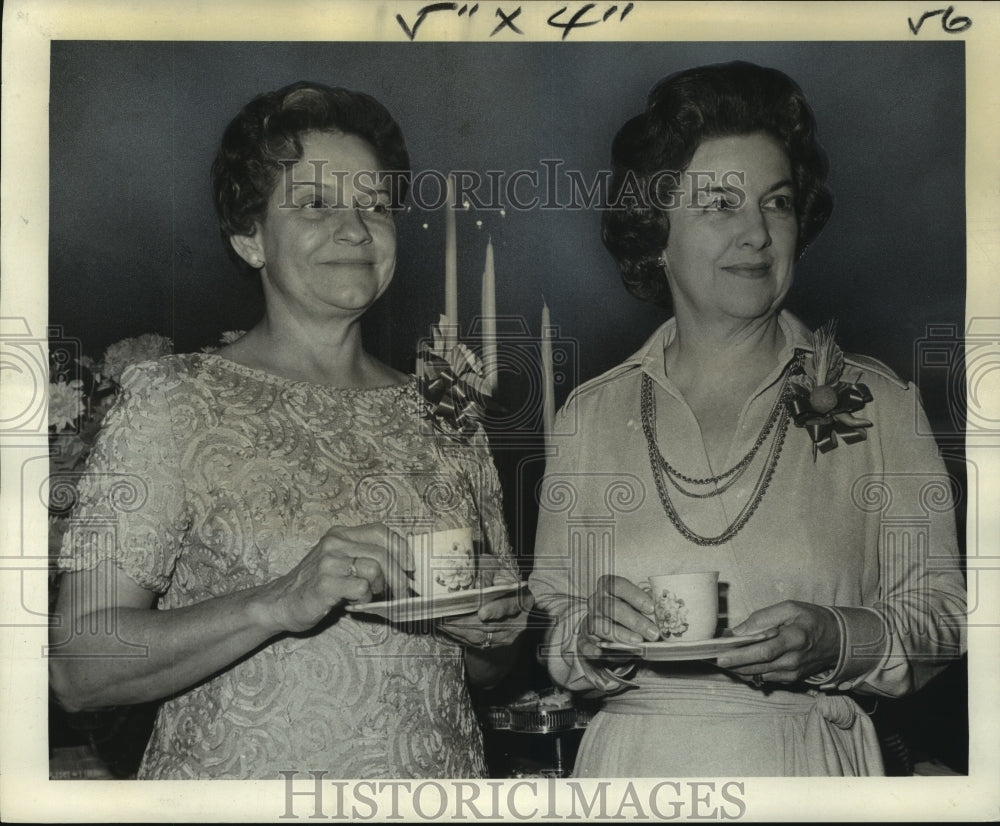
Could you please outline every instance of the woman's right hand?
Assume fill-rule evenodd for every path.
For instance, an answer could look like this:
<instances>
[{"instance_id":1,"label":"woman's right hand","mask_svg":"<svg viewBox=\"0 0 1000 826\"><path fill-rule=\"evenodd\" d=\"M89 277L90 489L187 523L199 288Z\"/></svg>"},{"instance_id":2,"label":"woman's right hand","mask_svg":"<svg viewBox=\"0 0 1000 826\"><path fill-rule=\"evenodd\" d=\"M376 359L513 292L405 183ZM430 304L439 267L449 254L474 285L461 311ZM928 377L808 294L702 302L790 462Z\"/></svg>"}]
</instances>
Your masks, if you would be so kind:
<instances>
[{"instance_id":1,"label":"woman's right hand","mask_svg":"<svg viewBox=\"0 0 1000 826\"><path fill-rule=\"evenodd\" d=\"M577 640L577 650L583 656L594 659L608 659L608 651L598 646L598 641L609 641L631 644L656 641L659 637L659 630L649 616L653 610L653 600L646 591L622 576L602 575L593 594L588 598L588 611Z\"/></svg>"},{"instance_id":2,"label":"woman's right hand","mask_svg":"<svg viewBox=\"0 0 1000 826\"><path fill-rule=\"evenodd\" d=\"M363 603L371 602L375 596L392 593L406 595L409 580L405 571L413 569L412 556L404 539L382 524L374 523L355 527L335 527L329 530L294 568L268 585L265 601L274 626L281 631L300 632L309 630L327 615L331 609L344 602Z\"/></svg>"},{"instance_id":3,"label":"woman's right hand","mask_svg":"<svg viewBox=\"0 0 1000 826\"><path fill-rule=\"evenodd\" d=\"M270 582L165 611L152 610L157 594L144 588L109 560L93 569L66 573L55 612L63 617L49 657L52 688L67 710L76 711L147 702L182 691L223 669L280 633L309 631L343 602L366 602L389 591L406 594L406 567L412 568L412 558L404 539L382 524L331 528L294 568ZM139 647L148 655L136 657Z\"/></svg>"}]
</instances>

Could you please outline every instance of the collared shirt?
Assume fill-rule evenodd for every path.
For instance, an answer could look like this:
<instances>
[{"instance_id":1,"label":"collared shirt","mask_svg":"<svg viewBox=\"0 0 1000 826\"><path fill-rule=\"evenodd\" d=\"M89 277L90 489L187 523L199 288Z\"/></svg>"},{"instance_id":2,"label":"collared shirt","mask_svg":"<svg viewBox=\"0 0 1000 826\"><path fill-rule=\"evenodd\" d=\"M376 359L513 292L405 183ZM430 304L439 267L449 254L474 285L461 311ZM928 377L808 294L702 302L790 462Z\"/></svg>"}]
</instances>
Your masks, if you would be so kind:
<instances>
[{"instance_id":1,"label":"collared shirt","mask_svg":"<svg viewBox=\"0 0 1000 826\"><path fill-rule=\"evenodd\" d=\"M758 610L789 599L835 608L841 627L844 656L824 687L898 696L919 687L964 650L965 591L957 546L949 478L928 425L916 390L872 358L846 356L844 380L867 384L874 399L855 415L871 420L865 440L816 455L808 431L789 423L771 483L761 492L758 486L778 429L774 428L747 469L729 489L715 497L689 499L664 482L676 514L696 534L710 538L722 534L758 493L759 505L735 537L716 545L700 545L684 537L671 522L657 490L640 410L641 377L651 378L656 410L655 446L672 467L694 479L714 476L697 419L664 367L664 350L677 332L671 319L630 359L576 389L558 415L543 486L531 586L539 606L551 615L547 664L555 681L574 690L617 688L617 682L576 655L576 637L599 576L612 573L640 584L651 575L700 570L719 570L725 626L734 627ZM778 316L785 343L779 361L743 405L724 467L731 468L752 448L783 392L785 369L798 350L811 351L810 334L790 313ZM667 665L650 670L667 680L684 670Z\"/></svg>"}]
</instances>

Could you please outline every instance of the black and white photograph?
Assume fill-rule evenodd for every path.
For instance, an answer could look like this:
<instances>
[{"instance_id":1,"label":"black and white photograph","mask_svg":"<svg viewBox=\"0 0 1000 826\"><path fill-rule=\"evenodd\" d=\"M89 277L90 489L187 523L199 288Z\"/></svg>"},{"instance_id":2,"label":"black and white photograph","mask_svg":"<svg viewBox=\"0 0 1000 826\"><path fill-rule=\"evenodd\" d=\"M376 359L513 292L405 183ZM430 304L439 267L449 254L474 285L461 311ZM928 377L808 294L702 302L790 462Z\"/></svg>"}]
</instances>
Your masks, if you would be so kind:
<instances>
[{"instance_id":1,"label":"black and white photograph","mask_svg":"<svg viewBox=\"0 0 1000 826\"><path fill-rule=\"evenodd\" d=\"M1 809L12 821L431 820L978 820L997 815L997 485L1000 408L998 100L989 92L999 17L987 3L948 6L716 3L273 3L12 3L4 9L2 316L3 703Z\"/></svg>"}]
</instances>

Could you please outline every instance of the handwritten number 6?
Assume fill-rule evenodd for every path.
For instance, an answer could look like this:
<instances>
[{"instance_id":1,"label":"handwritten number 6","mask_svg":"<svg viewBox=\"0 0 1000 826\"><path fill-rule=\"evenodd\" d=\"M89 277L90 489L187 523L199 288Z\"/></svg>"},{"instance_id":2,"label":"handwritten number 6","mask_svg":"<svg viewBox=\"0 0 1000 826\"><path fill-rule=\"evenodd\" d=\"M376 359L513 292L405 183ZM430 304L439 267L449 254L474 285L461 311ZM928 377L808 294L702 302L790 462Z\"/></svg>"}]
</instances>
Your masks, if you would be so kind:
<instances>
[{"instance_id":1,"label":"handwritten number 6","mask_svg":"<svg viewBox=\"0 0 1000 826\"><path fill-rule=\"evenodd\" d=\"M923 24L928 18L939 15L943 15L941 21L943 30L948 33L954 34L962 32L971 27L972 23L971 18L964 16L957 16L951 19L951 15L954 10L954 6L950 6L945 9L941 9L925 12L919 19L915 25L912 18L908 18L909 28L914 35L918 34Z\"/></svg>"},{"instance_id":2,"label":"handwritten number 6","mask_svg":"<svg viewBox=\"0 0 1000 826\"><path fill-rule=\"evenodd\" d=\"M971 27L972 23L971 18L964 16L957 16L948 21L948 14L946 13L942 21L942 25L945 31L949 33L958 33L966 30ZM953 9L949 6L948 13Z\"/></svg>"}]
</instances>

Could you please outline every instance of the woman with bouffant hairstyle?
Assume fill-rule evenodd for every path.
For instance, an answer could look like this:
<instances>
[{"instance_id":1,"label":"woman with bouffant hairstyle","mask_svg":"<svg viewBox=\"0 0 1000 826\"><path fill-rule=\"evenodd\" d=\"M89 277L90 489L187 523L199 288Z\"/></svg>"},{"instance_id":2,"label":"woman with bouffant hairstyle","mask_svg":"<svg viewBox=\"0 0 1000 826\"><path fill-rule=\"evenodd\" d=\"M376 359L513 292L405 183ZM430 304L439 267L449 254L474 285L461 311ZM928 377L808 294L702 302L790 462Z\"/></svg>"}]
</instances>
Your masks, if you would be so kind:
<instances>
[{"instance_id":1,"label":"woman with bouffant hairstyle","mask_svg":"<svg viewBox=\"0 0 1000 826\"><path fill-rule=\"evenodd\" d=\"M669 237L670 221L666 211L655 207L670 195L661 190L674 178L663 171L685 170L703 138L766 132L780 141L788 158L794 179L795 211L798 227L797 256L818 236L832 212L832 196L825 183L828 167L827 157L817 139L815 118L802 91L778 70L736 62L724 66L703 66L663 80L650 92L647 111L629 120L618 132L612 144L612 192L622 192L626 179L647 196L642 203L625 201L602 215L602 239L618 264L626 288L636 297L669 309L670 295L659 259Z\"/></svg>"},{"instance_id":2,"label":"woman with bouffant hairstyle","mask_svg":"<svg viewBox=\"0 0 1000 826\"><path fill-rule=\"evenodd\" d=\"M614 196L603 217L603 237L628 291L673 313L633 357L575 390L556 420L541 501L532 592L551 619L545 659L558 684L604 698L581 744L574 775L602 777L869 775L884 773L879 744L858 695L897 696L920 688L963 651L965 598L947 475L929 429L916 390L875 359L840 352L832 324L811 333L783 307L797 260L827 222L832 204L815 119L798 84L777 70L739 62L678 71L654 87L643 113L626 122L613 141ZM690 605L673 593L652 595L644 585L650 576L718 571L720 606L715 636L688 640ZM912 549L883 503L921 503L929 487L941 500L925 512L930 548Z\"/></svg>"}]
</instances>

